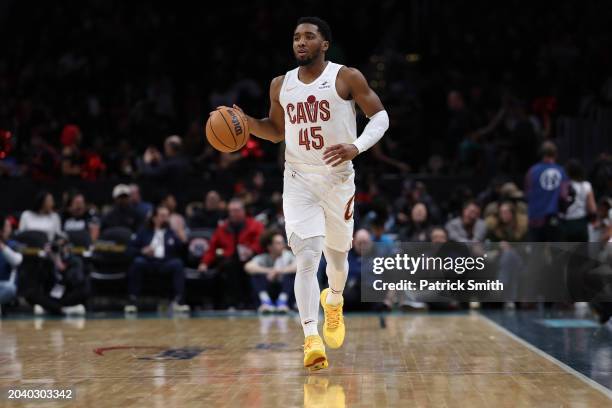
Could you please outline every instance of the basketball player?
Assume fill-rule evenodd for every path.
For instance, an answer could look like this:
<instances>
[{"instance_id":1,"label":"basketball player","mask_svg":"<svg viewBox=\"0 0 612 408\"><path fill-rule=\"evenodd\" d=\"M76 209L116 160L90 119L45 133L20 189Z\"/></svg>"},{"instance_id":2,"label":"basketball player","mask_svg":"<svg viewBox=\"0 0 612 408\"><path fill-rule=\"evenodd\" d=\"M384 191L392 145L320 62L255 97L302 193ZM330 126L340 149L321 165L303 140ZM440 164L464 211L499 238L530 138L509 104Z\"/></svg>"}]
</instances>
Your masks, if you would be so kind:
<instances>
[{"instance_id":1,"label":"basketball player","mask_svg":"<svg viewBox=\"0 0 612 408\"><path fill-rule=\"evenodd\" d=\"M353 228L353 214L355 187L353 166L351 160L374 145L388 128L389 118L379 98L369 86L361 72L326 60L325 55L330 46L331 30L327 22L315 17L304 17L299 19L293 35L293 49L298 67L272 80L270 88L271 107L267 118L255 119L246 115L252 135L277 143L284 140L286 144L285 157L283 208L289 245L296 256L297 268L294 290L305 337L304 352L304 366L311 370L326 368L328 364L325 348L317 329L319 300L324 310L323 336L329 348L339 348L343 343L345 335L342 293L347 279L348 269L347 254L351 247ZM329 287L319 294L317 271L322 253L326 256ZM357 138L355 102L370 120L362 134Z\"/></svg>"}]
</instances>

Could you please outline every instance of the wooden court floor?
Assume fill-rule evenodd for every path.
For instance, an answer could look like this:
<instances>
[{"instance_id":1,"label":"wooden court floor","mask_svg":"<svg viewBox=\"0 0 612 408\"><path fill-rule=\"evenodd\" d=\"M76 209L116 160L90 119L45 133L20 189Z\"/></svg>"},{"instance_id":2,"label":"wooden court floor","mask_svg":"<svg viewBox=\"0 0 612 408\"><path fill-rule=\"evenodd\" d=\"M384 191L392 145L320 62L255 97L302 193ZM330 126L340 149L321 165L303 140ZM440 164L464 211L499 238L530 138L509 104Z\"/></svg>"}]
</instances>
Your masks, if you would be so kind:
<instances>
[{"instance_id":1,"label":"wooden court floor","mask_svg":"<svg viewBox=\"0 0 612 408\"><path fill-rule=\"evenodd\" d=\"M483 317L476 315L428 315L388 316L382 323L378 316L347 316L347 341L341 350L328 350L330 368L311 375L302 368L301 329L295 317L252 317L216 318L61 321L0 320L0 387L4 394L0 400L1 407L235 407L475 407L612 407L612 401L603 393L502 332ZM15 388L71 388L75 390L74 401L20 402L6 400L6 389Z\"/></svg>"}]
</instances>

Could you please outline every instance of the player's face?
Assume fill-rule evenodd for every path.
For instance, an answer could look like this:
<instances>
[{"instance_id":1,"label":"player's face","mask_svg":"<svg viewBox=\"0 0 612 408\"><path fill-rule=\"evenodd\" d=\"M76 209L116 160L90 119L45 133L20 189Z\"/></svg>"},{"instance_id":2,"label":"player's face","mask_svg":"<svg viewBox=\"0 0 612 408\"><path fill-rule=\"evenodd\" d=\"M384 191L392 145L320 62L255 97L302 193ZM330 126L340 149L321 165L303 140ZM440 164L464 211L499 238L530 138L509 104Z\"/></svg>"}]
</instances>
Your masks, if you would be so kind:
<instances>
[{"instance_id":1,"label":"player's face","mask_svg":"<svg viewBox=\"0 0 612 408\"><path fill-rule=\"evenodd\" d=\"M298 65L302 66L310 64L313 61L323 52L327 51L330 42L324 40L316 25L304 23L297 26L294 32L293 41L293 51Z\"/></svg>"}]
</instances>

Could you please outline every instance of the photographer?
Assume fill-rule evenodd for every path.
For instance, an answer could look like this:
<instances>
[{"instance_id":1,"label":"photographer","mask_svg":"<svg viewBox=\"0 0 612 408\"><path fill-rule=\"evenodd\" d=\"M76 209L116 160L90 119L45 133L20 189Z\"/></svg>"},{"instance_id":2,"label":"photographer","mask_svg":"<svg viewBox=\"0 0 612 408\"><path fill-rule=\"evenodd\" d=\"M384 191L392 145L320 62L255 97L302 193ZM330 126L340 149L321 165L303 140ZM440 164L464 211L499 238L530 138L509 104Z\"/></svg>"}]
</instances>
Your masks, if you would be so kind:
<instances>
[{"instance_id":1,"label":"photographer","mask_svg":"<svg viewBox=\"0 0 612 408\"><path fill-rule=\"evenodd\" d=\"M89 294L89 282L84 270L83 262L80 258L71 254L70 246L65 238L59 237L45 249L46 257L46 262L41 263L39 267L29 269L22 274L25 298L29 303L34 305L34 314L42 314L46 312L56 315L84 315L86 311L84 304Z\"/></svg>"}]
</instances>

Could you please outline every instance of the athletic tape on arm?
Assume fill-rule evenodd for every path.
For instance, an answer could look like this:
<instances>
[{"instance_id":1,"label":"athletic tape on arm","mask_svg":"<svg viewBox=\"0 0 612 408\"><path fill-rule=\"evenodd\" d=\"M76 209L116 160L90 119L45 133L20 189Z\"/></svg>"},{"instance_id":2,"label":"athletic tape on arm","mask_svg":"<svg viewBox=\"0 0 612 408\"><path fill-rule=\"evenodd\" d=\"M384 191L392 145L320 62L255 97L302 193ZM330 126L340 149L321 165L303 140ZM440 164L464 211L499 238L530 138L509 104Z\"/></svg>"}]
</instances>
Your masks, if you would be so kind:
<instances>
[{"instance_id":1,"label":"athletic tape on arm","mask_svg":"<svg viewBox=\"0 0 612 408\"><path fill-rule=\"evenodd\" d=\"M386 111L382 110L373 115L370 119L363 132L353 143L361 153L369 149L380 140L389 126L389 118Z\"/></svg>"}]
</instances>

